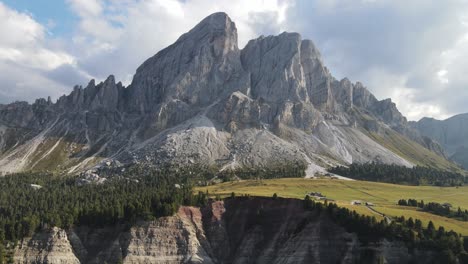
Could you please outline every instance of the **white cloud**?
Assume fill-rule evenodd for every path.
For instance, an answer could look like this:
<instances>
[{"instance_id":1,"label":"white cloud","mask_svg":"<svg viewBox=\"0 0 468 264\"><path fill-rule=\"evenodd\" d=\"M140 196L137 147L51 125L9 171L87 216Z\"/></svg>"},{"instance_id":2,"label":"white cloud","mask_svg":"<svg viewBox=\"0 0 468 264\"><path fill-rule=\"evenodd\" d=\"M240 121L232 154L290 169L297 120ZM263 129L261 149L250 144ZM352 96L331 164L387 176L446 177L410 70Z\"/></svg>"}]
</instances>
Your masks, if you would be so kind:
<instances>
[{"instance_id":1,"label":"white cloud","mask_svg":"<svg viewBox=\"0 0 468 264\"><path fill-rule=\"evenodd\" d=\"M448 74L447 70L441 69L443 70L441 70L437 72L437 76L439 80L442 84L448 84L449 82L449 81L447 77L447 72Z\"/></svg>"},{"instance_id":2,"label":"white cloud","mask_svg":"<svg viewBox=\"0 0 468 264\"><path fill-rule=\"evenodd\" d=\"M26 67L36 68L40 70L51 70L56 68L64 64L74 64L75 61L73 57L66 53L62 52L56 52L43 48L37 47L29 49L20 49L5 47L0 47L0 60L7 61Z\"/></svg>"},{"instance_id":3,"label":"white cloud","mask_svg":"<svg viewBox=\"0 0 468 264\"><path fill-rule=\"evenodd\" d=\"M83 17L87 17L91 16L96 17L100 15L102 11L102 2L99 0L67 0L68 2L71 6L78 14L79 15Z\"/></svg>"},{"instance_id":4,"label":"white cloud","mask_svg":"<svg viewBox=\"0 0 468 264\"><path fill-rule=\"evenodd\" d=\"M69 88L58 82L51 79L45 74L34 69L27 68L12 64L0 62L1 81L2 85L0 92L0 97L5 104L17 100L27 100L32 101L37 98L44 98L50 95L55 97L52 98L57 98L57 96L66 92Z\"/></svg>"},{"instance_id":5,"label":"white cloud","mask_svg":"<svg viewBox=\"0 0 468 264\"><path fill-rule=\"evenodd\" d=\"M2 22L0 26L0 33L2 37L0 40L0 45L3 47L7 46L24 47L29 47L33 45L38 41L41 41L44 37L44 28L30 17L29 15L23 13L19 13L15 11L10 9L1 2L0 3L0 17Z\"/></svg>"},{"instance_id":6,"label":"white cloud","mask_svg":"<svg viewBox=\"0 0 468 264\"><path fill-rule=\"evenodd\" d=\"M442 119L449 118L452 114L449 114L438 105L437 103L433 102L432 103L428 102L419 103L417 100L418 93L413 89L408 88L404 87L392 87L393 91L393 98L396 98L395 102L399 108L399 110L405 113L408 119L413 120L418 120L423 117L428 116L436 117Z\"/></svg>"},{"instance_id":7,"label":"white cloud","mask_svg":"<svg viewBox=\"0 0 468 264\"><path fill-rule=\"evenodd\" d=\"M375 91L375 96L382 99L387 98L391 98L401 112L410 120L417 120L425 116L435 116L442 119L451 116L437 102L437 100L423 101L418 100L418 90L408 85L408 76L389 73L385 68L373 68L361 75L367 80L366 85L369 87L379 87Z\"/></svg>"},{"instance_id":8,"label":"white cloud","mask_svg":"<svg viewBox=\"0 0 468 264\"><path fill-rule=\"evenodd\" d=\"M50 79L47 75L48 71L52 71L63 65L73 65L77 63L73 56L62 50L58 49L52 44L52 40L47 39L46 28L37 22L28 13L21 13L11 9L0 2L0 34L3 38L0 38L0 81L2 84L0 102L5 103L14 100L33 100L34 98L43 97L50 95L56 96L67 91L68 89L67 85Z\"/></svg>"}]
</instances>

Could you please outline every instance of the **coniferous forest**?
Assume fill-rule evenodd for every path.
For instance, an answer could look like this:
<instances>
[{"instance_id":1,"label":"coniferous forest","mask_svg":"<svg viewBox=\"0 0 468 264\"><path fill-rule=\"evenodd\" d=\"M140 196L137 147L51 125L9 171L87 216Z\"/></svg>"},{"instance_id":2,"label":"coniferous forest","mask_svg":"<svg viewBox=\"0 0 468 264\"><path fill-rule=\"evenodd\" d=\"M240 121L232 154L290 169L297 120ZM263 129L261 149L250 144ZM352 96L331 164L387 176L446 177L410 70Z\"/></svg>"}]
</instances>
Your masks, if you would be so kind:
<instances>
[{"instance_id":1,"label":"coniferous forest","mask_svg":"<svg viewBox=\"0 0 468 264\"><path fill-rule=\"evenodd\" d=\"M418 185L449 186L461 186L468 183L468 177L459 173L418 166L412 168L408 168L403 166L391 165L376 163L368 163L364 164L352 164L348 167L340 166L329 169L329 172L354 179L370 181L391 183L395 184Z\"/></svg>"},{"instance_id":2,"label":"coniferous forest","mask_svg":"<svg viewBox=\"0 0 468 264\"><path fill-rule=\"evenodd\" d=\"M433 263L468 263L468 238L464 238L455 232L446 230L441 226L436 228L434 224L430 221L427 226L423 226L422 221L418 219L400 217L389 223L385 220L377 221L375 217L361 215L354 211L338 206L334 203L325 203L315 202L307 195L304 200L304 205L307 210L317 210L325 212L330 216L332 220L345 227L348 232L352 232L358 234L360 242L367 243L384 238L393 241L400 241L404 242L411 252L416 249L423 249L437 252ZM417 259L415 259L413 263L417 263ZM458 258L461 262L456 262Z\"/></svg>"},{"instance_id":3,"label":"coniferous forest","mask_svg":"<svg viewBox=\"0 0 468 264\"><path fill-rule=\"evenodd\" d=\"M297 162L295 163L291 163L279 164L275 166L260 168L250 168L246 167L242 168L236 168L236 171L230 170L225 170L217 174L217 177L223 181L231 181L236 179L268 179L283 178L302 177L306 177L305 170L307 169L307 165L302 162Z\"/></svg>"},{"instance_id":4,"label":"coniferous forest","mask_svg":"<svg viewBox=\"0 0 468 264\"><path fill-rule=\"evenodd\" d=\"M415 199L410 199L406 200L404 199L400 199L397 204L401 206L405 206L418 207L423 211L442 216L450 218L454 218L461 221L468 221L468 210L463 210L459 206L457 210L452 210L450 204L442 204L435 202L425 202L424 200L418 201Z\"/></svg>"},{"instance_id":5,"label":"coniferous forest","mask_svg":"<svg viewBox=\"0 0 468 264\"><path fill-rule=\"evenodd\" d=\"M84 225L92 227L99 227L118 224L130 224L138 220L148 220L158 217L171 215L175 213L180 205L202 205L206 200L205 194L193 195L191 186L180 182L179 178L159 173L147 173L148 175L136 177L130 172L122 176L111 178L101 184L77 184L76 178L64 178L45 173L24 173L6 176L0 179L0 236L1 240L15 241L26 236L31 236L36 230L55 226L63 228L69 228L75 225ZM200 204L197 199L201 197Z\"/></svg>"}]
</instances>

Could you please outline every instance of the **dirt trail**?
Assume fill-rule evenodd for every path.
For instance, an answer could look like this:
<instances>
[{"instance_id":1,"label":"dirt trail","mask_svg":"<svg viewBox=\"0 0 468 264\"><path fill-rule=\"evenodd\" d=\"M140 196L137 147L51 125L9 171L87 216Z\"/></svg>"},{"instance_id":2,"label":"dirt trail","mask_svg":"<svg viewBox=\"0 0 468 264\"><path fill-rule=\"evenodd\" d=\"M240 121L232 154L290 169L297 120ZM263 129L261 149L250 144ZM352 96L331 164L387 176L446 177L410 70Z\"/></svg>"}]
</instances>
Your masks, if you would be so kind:
<instances>
[{"instance_id":1,"label":"dirt trail","mask_svg":"<svg viewBox=\"0 0 468 264\"><path fill-rule=\"evenodd\" d=\"M367 208L373 212L383 217L387 222L389 225L393 220L391 218L380 212L376 210L371 206L366 205Z\"/></svg>"}]
</instances>

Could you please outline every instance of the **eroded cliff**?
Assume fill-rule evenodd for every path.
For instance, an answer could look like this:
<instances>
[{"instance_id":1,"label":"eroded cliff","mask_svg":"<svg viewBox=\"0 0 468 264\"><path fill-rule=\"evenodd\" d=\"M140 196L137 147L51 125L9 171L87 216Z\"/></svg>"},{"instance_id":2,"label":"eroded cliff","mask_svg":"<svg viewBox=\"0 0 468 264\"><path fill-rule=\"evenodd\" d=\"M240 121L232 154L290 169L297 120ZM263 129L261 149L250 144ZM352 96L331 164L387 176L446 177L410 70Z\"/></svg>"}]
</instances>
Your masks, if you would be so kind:
<instances>
[{"instance_id":1,"label":"eroded cliff","mask_svg":"<svg viewBox=\"0 0 468 264\"><path fill-rule=\"evenodd\" d=\"M417 256L419 263L429 262L432 253L414 251L410 253L403 243L395 241L391 242L383 240L363 245L356 235L348 232L329 218L325 213L305 210L302 201L293 199L237 198L214 202L205 208L181 207L176 215L162 218L149 222L141 222L128 229L117 227L94 229L81 227L66 231L55 228L37 234L19 243L15 251L14 258L16 263L164 263L172 264L177 263L376 263L383 260L387 263L406 263Z\"/></svg>"}]
</instances>

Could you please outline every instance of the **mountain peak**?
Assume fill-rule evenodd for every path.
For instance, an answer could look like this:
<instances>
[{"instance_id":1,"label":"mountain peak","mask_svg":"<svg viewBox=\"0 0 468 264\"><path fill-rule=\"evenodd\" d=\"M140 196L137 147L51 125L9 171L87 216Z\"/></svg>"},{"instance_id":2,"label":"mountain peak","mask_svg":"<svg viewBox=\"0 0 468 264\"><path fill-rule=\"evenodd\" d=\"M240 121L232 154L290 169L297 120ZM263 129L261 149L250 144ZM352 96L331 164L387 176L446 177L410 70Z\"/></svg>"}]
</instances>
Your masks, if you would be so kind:
<instances>
[{"instance_id":1,"label":"mountain peak","mask_svg":"<svg viewBox=\"0 0 468 264\"><path fill-rule=\"evenodd\" d=\"M233 23L229 16L224 12L217 12L208 16L202 20L199 24L209 24L219 28L231 23Z\"/></svg>"},{"instance_id":2,"label":"mountain peak","mask_svg":"<svg viewBox=\"0 0 468 264\"><path fill-rule=\"evenodd\" d=\"M323 63L322 60L320 51L318 50L312 40L304 39L301 44L301 51L303 52L308 51L307 54L308 56L318 60Z\"/></svg>"},{"instance_id":3,"label":"mountain peak","mask_svg":"<svg viewBox=\"0 0 468 264\"><path fill-rule=\"evenodd\" d=\"M237 29L235 24L229 17L226 13L222 12L218 12L212 14L205 18L200 22L193 28L188 32L182 35L175 43L186 41L199 41L204 42L208 41L209 43L220 44L226 47L231 50L237 49Z\"/></svg>"},{"instance_id":4,"label":"mountain peak","mask_svg":"<svg viewBox=\"0 0 468 264\"><path fill-rule=\"evenodd\" d=\"M173 100L178 100L186 104L205 105L211 104L220 94L242 88L247 86L247 77L242 68L240 61L240 53L237 42L237 30L235 25L225 13L214 13L204 19L188 32L184 34L174 43L146 61L138 68L132 83L130 94L131 110L139 112L147 112L162 107L161 105Z\"/></svg>"}]
</instances>

